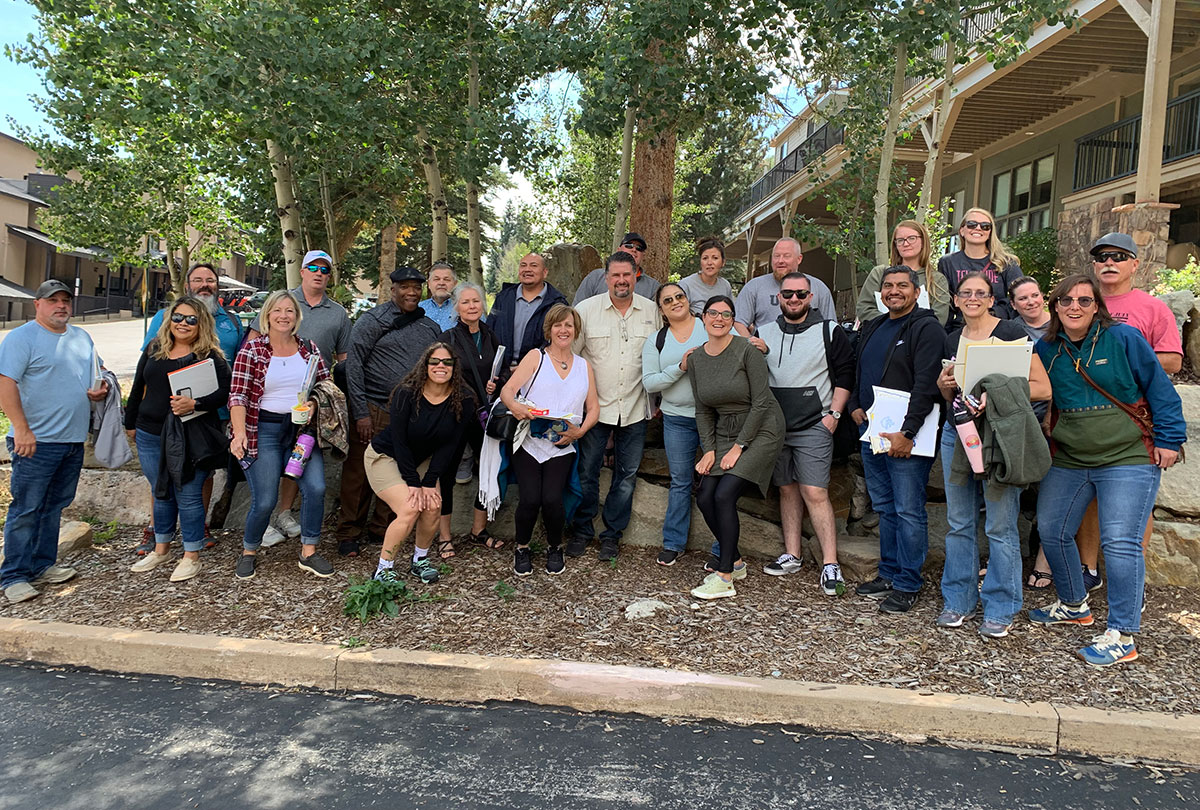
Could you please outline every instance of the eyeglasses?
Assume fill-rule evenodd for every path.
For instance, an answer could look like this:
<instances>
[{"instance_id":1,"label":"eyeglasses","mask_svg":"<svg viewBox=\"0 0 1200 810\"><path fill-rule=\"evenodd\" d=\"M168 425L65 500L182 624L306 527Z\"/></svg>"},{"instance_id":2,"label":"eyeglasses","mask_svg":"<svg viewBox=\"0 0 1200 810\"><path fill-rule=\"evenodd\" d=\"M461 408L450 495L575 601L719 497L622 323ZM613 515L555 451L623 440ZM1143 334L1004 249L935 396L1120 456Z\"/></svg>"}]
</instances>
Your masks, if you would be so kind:
<instances>
[{"instance_id":1,"label":"eyeglasses","mask_svg":"<svg viewBox=\"0 0 1200 810\"><path fill-rule=\"evenodd\" d=\"M1110 261L1114 263L1121 263L1133 258L1130 254L1122 251L1104 251L1092 255L1096 264L1104 264Z\"/></svg>"},{"instance_id":2,"label":"eyeglasses","mask_svg":"<svg viewBox=\"0 0 1200 810\"><path fill-rule=\"evenodd\" d=\"M731 321L734 317L734 313L731 311L721 311L709 310L703 314L705 315L714 317L724 321Z\"/></svg>"},{"instance_id":3,"label":"eyeglasses","mask_svg":"<svg viewBox=\"0 0 1200 810\"><path fill-rule=\"evenodd\" d=\"M1082 296L1075 298L1064 296L1056 300L1056 306L1061 309L1068 309L1073 303L1077 303L1079 307L1085 309L1091 306L1095 303L1095 298L1088 296Z\"/></svg>"},{"instance_id":4,"label":"eyeglasses","mask_svg":"<svg viewBox=\"0 0 1200 810\"><path fill-rule=\"evenodd\" d=\"M687 301L687 297L685 293L682 292L677 294L664 296L661 300L661 305L665 306L679 301Z\"/></svg>"},{"instance_id":5,"label":"eyeglasses","mask_svg":"<svg viewBox=\"0 0 1200 810\"><path fill-rule=\"evenodd\" d=\"M194 326L198 324L198 316L194 315L185 315L181 313L173 313L171 316L171 322L176 324L181 323L185 323L190 326Z\"/></svg>"},{"instance_id":6,"label":"eyeglasses","mask_svg":"<svg viewBox=\"0 0 1200 810\"><path fill-rule=\"evenodd\" d=\"M990 232L993 227L992 223L984 221L967 220L963 223L963 227L969 230L980 230L986 232Z\"/></svg>"},{"instance_id":7,"label":"eyeglasses","mask_svg":"<svg viewBox=\"0 0 1200 810\"><path fill-rule=\"evenodd\" d=\"M980 290L966 290L957 292L956 295L960 298L965 299L969 299L973 298L982 299L988 298L993 296L992 291Z\"/></svg>"},{"instance_id":8,"label":"eyeglasses","mask_svg":"<svg viewBox=\"0 0 1200 810\"><path fill-rule=\"evenodd\" d=\"M332 269L323 265L312 264L305 267L307 270L314 273L320 273L324 275L329 275Z\"/></svg>"},{"instance_id":9,"label":"eyeglasses","mask_svg":"<svg viewBox=\"0 0 1200 810\"><path fill-rule=\"evenodd\" d=\"M455 364L455 359L451 357L446 358L430 357L427 362L427 366L434 366L441 365L452 368Z\"/></svg>"},{"instance_id":10,"label":"eyeglasses","mask_svg":"<svg viewBox=\"0 0 1200 810\"><path fill-rule=\"evenodd\" d=\"M808 290L802 290L781 290L779 295L786 300L789 300L793 298L797 298L802 301L808 297L812 293Z\"/></svg>"},{"instance_id":11,"label":"eyeglasses","mask_svg":"<svg viewBox=\"0 0 1200 810\"><path fill-rule=\"evenodd\" d=\"M632 243L625 243L620 246L624 249L628 249L635 250L639 252L645 252L645 247Z\"/></svg>"},{"instance_id":12,"label":"eyeglasses","mask_svg":"<svg viewBox=\"0 0 1200 810\"><path fill-rule=\"evenodd\" d=\"M914 242L919 242L922 238L919 234L906 237L897 237L893 239L893 243L898 246L905 246Z\"/></svg>"}]
</instances>

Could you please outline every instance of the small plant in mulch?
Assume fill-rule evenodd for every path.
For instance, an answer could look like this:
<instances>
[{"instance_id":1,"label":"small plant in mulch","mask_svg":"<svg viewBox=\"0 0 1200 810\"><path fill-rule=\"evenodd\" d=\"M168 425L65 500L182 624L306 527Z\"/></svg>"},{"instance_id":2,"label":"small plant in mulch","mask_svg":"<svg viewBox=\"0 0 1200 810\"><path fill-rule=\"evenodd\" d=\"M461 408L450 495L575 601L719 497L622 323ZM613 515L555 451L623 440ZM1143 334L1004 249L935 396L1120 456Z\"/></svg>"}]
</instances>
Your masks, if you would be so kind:
<instances>
[{"instance_id":1,"label":"small plant in mulch","mask_svg":"<svg viewBox=\"0 0 1200 810\"><path fill-rule=\"evenodd\" d=\"M435 601L438 597L429 594L412 591L404 582L394 579L380 580L352 576L344 597L343 611L346 615L355 616L364 624L376 616L385 615L392 617L398 616L400 603L415 603Z\"/></svg>"},{"instance_id":2,"label":"small plant in mulch","mask_svg":"<svg viewBox=\"0 0 1200 810\"><path fill-rule=\"evenodd\" d=\"M498 581L493 589L498 596L505 602L511 601L517 589L505 581Z\"/></svg>"},{"instance_id":3,"label":"small plant in mulch","mask_svg":"<svg viewBox=\"0 0 1200 810\"><path fill-rule=\"evenodd\" d=\"M104 545L116 537L120 530L120 525L115 519L105 524L101 524L93 529L93 544Z\"/></svg>"},{"instance_id":4,"label":"small plant in mulch","mask_svg":"<svg viewBox=\"0 0 1200 810\"><path fill-rule=\"evenodd\" d=\"M343 639L340 643L341 648L352 649L369 645L369 641L358 637L353 636Z\"/></svg>"}]
</instances>

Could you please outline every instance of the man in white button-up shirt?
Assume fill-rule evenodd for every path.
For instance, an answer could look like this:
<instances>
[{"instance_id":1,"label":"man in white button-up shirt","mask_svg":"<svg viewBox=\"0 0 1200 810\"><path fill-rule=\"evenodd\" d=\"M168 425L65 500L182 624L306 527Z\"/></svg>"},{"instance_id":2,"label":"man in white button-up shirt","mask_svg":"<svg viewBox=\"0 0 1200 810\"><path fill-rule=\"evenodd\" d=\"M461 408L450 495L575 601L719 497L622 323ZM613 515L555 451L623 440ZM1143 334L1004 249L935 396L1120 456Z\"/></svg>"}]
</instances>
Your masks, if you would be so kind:
<instances>
[{"instance_id":1,"label":"man in white button-up shirt","mask_svg":"<svg viewBox=\"0 0 1200 810\"><path fill-rule=\"evenodd\" d=\"M642 350L645 340L657 331L662 321L653 302L635 293L636 263L632 255L621 250L609 257L604 271L608 294L597 295L580 302L576 307L583 325L574 349L589 362L595 376L600 408L599 422L580 439L578 466L583 498L575 513L566 554L575 558L583 555L594 534L593 521L599 509L599 477L609 436L615 441L613 475L602 513L604 528L600 536L599 560L613 560L618 552L618 542L630 519L636 475L644 450L646 421L650 414L648 397L642 384Z\"/></svg>"}]
</instances>

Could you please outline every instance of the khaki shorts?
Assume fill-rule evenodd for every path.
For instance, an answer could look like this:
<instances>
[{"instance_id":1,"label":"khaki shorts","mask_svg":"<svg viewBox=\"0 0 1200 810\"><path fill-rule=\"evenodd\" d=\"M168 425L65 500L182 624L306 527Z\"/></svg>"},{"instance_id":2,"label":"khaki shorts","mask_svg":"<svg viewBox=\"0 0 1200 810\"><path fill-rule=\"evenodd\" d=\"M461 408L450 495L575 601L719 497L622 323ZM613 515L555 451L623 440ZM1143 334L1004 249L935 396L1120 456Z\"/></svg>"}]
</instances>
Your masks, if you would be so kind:
<instances>
[{"instance_id":1,"label":"khaki shorts","mask_svg":"<svg viewBox=\"0 0 1200 810\"><path fill-rule=\"evenodd\" d=\"M387 455L379 453L369 444L364 451L364 465L366 476L371 487L376 494L398 485L407 486L399 470L395 459ZM418 473L423 476L428 469L431 460L428 459L418 466Z\"/></svg>"}]
</instances>

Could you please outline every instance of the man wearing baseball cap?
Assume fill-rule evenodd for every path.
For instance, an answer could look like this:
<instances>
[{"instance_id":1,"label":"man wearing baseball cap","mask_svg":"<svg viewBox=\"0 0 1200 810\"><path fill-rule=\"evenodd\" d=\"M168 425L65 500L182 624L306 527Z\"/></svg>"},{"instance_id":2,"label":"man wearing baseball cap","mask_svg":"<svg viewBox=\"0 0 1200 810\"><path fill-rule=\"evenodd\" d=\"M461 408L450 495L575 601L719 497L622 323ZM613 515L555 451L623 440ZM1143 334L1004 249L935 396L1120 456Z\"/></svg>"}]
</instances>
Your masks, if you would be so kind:
<instances>
[{"instance_id":1,"label":"man wearing baseball cap","mask_svg":"<svg viewBox=\"0 0 1200 810\"><path fill-rule=\"evenodd\" d=\"M647 243L641 235L635 232L628 232L623 238L619 250L634 256L636 281L634 290L636 294L653 301L661 282L643 273L642 260L647 251ZM605 267L600 267L589 273L580 284L573 299L573 305L576 306L585 299L608 291Z\"/></svg>"},{"instance_id":2,"label":"man wearing baseball cap","mask_svg":"<svg viewBox=\"0 0 1200 810\"><path fill-rule=\"evenodd\" d=\"M38 597L37 584L59 584L76 576L74 568L56 565L60 514L74 499L82 465L92 403L105 400L108 384L97 378L98 362L90 336L83 330L68 323L72 313L73 293L65 283L52 279L41 284L35 293L35 320L16 328L0 343L0 407L12 422L5 441L12 458L10 487L12 499L4 526L4 560L0 568L0 584L10 604Z\"/></svg>"}]
</instances>

